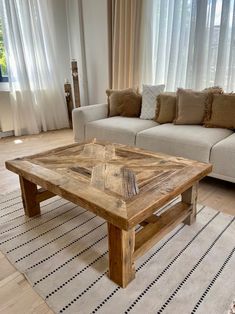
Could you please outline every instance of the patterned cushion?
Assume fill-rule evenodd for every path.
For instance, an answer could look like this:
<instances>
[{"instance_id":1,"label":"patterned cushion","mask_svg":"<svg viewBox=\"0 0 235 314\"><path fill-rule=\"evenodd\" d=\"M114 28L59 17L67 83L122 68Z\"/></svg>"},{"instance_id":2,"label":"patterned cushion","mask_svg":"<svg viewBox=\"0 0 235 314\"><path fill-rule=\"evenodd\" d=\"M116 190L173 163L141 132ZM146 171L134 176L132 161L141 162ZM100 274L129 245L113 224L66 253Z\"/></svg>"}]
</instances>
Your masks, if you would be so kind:
<instances>
[{"instance_id":1,"label":"patterned cushion","mask_svg":"<svg viewBox=\"0 0 235 314\"><path fill-rule=\"evenodd\" d=\"M143 85L142 100L142 105L140 118L143 119L153 119L155 118L156 106L156 99L158 95L164 91L165 85Z\"/></svg>"}]
</instances>

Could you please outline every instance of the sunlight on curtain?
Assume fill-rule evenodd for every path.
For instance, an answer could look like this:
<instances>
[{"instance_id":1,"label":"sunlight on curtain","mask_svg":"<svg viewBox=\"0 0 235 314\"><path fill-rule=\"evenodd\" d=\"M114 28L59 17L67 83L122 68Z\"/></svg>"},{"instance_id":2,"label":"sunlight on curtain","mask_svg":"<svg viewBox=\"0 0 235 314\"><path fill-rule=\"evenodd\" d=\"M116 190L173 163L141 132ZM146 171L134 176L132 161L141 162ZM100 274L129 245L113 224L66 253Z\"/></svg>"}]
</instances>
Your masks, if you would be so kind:
<instances>
[{"instance_id":1,"label":"sunlight on curtain","mask_svg":"<svg viewBox=\"0 0 235 314\"><path fill-rule=\"evenodd\" d=\"M219 85L228 91L235 90L235 0L145 0L143 7L141 57L141 78L143 83L155 84L166 83L166 90L176 90L177 87L184 87L198 89L214 85Z\"/></svg>"},{"instance_id":2,"label":"sunlight on curtain","mask_svg":"<svg viewBox=\"0 0 235 314\"><path fill-rule=\"evenodd\" d=\"M51 18L49 9L50 1L29 0L19 1L4 1L0 0L0 4L1 14L4 27L6 48L8 57L10 90L14 120L15 135L30 134L35 134L44 131L68 127L68 120L66 107L63 94L63 86L60 86L58 81L59 65L55 61L55 53L51 38L53 28L50 24Z\"/></svg>"},{"instance_id":3,"label":"sunlight on curtain","mask_svg":"<svg viewBox=\"0 0 235 314\"><path fill-rule=\"evenodd\" d=\"M67 34L69 46L69 52L70 60L77 60L78 66L79 72L78 70L80 89L80 94L81 106L85 106L89 104L88 95L88 83L87 74L86 59L85 44L85 40L83 20L82 1L80 0L67 0L66 3L67 30Z\"/></svg>"},{"instance_id":4,"label":"sunlight on curtain","mask_svg":"<svg viewBox=\"0 0 235 314\"><path fill-rule=\"evenodd\" d=\"M109 27L112 33L112 54L111 62L112 76L111 88L116 89L131 87L135 87L139 86L139 48L140 24L142 0L112 0L111 21Z\"/></svg>"}]
</instances>

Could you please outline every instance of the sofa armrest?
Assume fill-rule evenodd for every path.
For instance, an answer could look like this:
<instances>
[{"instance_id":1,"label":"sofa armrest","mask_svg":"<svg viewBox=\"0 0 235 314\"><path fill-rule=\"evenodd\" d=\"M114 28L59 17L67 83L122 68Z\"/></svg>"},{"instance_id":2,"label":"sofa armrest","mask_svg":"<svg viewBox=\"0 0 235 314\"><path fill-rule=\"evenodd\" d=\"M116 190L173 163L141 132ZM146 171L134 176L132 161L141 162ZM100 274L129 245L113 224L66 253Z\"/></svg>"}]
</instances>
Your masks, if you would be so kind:
<instances>
[{"instance_id":1,"label":"sofa armrest","mask_svg":"<svg viewBox=\"0 0 235 314\"><path fill-rule=\"evenodd\" d=\"M74 109L72 112L73 129L74 135L74 140L77 142L81 142L85 141L85 126L87 122L93 121L101 119L104 119L108 117L108 104L94 104L96 105L91 105L78 108Z\"/></svg>"}]
</instances>

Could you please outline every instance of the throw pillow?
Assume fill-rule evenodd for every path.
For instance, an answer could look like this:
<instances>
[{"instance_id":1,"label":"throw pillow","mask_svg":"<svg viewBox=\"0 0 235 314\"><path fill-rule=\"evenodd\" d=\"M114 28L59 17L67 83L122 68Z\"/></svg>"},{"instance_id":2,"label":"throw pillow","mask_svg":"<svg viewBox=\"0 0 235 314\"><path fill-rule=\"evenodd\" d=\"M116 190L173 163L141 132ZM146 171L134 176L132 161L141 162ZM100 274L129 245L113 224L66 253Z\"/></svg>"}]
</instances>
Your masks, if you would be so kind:
<instances>
[{"instance_id":1,"label":"throw pillow","mask_svg":"<svg viewBox=\"0 0 235 314\"><path fill-rule=\"evenodd\" d=\"M120 114L121 116L130 117L140 117L141 107L142 98L140 94L132 93L131 93L129 94L124 95L122 104L120 106Z\"/></svg>"},{"instance_id":2,"label":"throw pillow","mask_svg":"<svg viewBox=\"0 0 235 314\"><path fill-rule=\"evenodd\" d=\"M176 118L174 122L176 124L202 124L206 116L209 107L212 100L212 95L209 93L192 91L179 88L177 92Z\"/></svg>"},{"instance_id":3,"label":"throw pillow","mask_svg":"<svg viewBox=\"0 0 235 314\"><path fill-rule=\"evenodd\" d=\"M210 113L209 119L205 121L205 126L208 127L218 127L222 128L235 129L235 95L224 94L222 95L214 95Z\"/></svg>"},{"instance_id":4,"label":"throw pillow","mask_svg":"<svg viewBox=\"0 0 235 314\"><path fill-rule=\"evenodd\" d=\"M156 119L155 117L156 122L161 123L159 124L167 123L171 123L175 119L176 111L176 93L171 92L173 93L168 92L170 93L163 93L157 96L157 100Z\"/></svg>"},{"instance_id":5,"label":"throw pillow","mask_svg":"<svg viewBox=\"0 0 235 314\"><path fill-rule=\"evenodd\" d=\"M158 95L164 91L165 85L143 85L142 98L142 105L140 118L143 119L154 119L156 110L156 99Z\"/></svg>"},{"instance_id":6,"label":"throw pillow","mask_svg":"<svg viewBox=\"0 0 235 314\"><path fill-rule=\"evenodd\" d=\"M202 90L202 92L206 92L209 93L207 92L214 94L222 94L224 93L223 89L219 86L211 86L213 87L206 88Z\"/></svg>"},{"instance_id":7,"label":"throw pillow","mask_svg":"<svg viewBox=\"0 0 235 314\"><path fill-rule=\"evenodd\" d=\"M224 94L224 90L219 86L211 86L213 87L206 88L203 90L201 91L207 93L209 93L207 92L211 93L213 99L213 95L220 94ZM208 109L204 120L205 121L209 119L211 114L211 109L212 101L211 101L208 108L206 109Z\"/></svg>"},{"instance_id":8,"label":"throw pillow","mask_svg":"<svg viewBox=\"0 0 235 314\"><path fill-rule=\"evenodd\" d=\"M122 115L120 116L135 117L139 117L141 109L141 95L137 93L137 90L130 88L122 90L106 90L106 93L108 97L109 113L109 117L115 116Z\"/></svg>"}]
</instances>

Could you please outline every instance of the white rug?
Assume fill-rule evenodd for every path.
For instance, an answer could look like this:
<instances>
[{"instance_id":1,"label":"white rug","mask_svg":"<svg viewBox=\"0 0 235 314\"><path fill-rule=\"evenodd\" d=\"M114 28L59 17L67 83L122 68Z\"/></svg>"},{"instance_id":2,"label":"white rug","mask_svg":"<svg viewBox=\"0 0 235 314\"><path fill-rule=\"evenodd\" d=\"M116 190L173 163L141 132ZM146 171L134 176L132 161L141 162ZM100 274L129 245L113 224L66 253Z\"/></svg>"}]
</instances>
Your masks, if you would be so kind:
<instances>
[{"instance_id":1,"label":"white rug","mask_svg":"<svg viewBox=\"0 0 235 314\"><path fill-rule=\"evenodd\" d=\"M24 214L19 191L0 197L0 249L17 269L24 273L30 283L56 313L106 313L118 314L122 313L171 314L219 314L228 313L235 293L235 218L218 212L210 208L198 206L197 222L190 227L181 225L161 241L136 263L136 279L125 289L120 288L107 278L108 261L106 223L95 215L57 196L42 203L42 216L34 218L26 218Z\"/></svg>"}]
</instances>

